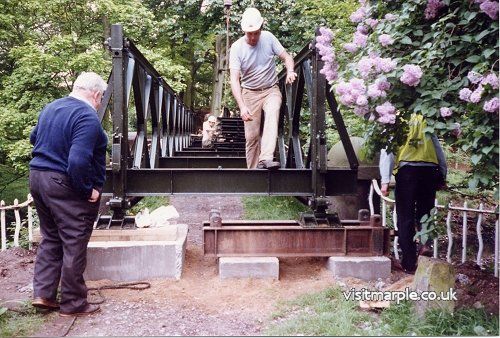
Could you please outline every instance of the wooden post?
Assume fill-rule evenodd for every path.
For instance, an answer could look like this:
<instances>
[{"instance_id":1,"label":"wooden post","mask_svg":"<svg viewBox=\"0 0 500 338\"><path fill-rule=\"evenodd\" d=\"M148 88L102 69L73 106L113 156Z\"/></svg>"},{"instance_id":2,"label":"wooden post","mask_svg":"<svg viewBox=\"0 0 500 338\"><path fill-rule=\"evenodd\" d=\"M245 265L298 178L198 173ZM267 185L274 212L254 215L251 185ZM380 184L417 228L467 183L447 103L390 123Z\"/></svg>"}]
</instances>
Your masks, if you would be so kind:
<instances>
[{"instance_id":1,"label":"wooden post","mask_svg":"<svg viewBox=\"0 0 500 338\"><path fill-rule=\"evenodd\" d=\"M15 247L19 247L19 240L21 224L20 215L18 205L18 199L15 199L14 202L14 207L15 207L14 211L16 224L15 228L14 241L14 245Z\"/></svg>"},{"instance_id":2,"label":"wooden post","mask_svg":"<svg viewBox=\"0 0 500 338\"><path fill-rule=\"evenodd\" d=\"M210 108L211 114L218 116L222 116L222 101L224 88L225 74L228 68L228 61L225 56L226 54L225 42L224 40L225 36L219 34L216 38L216 59L214 62L213 89Z\"/></svg>"},{"instance_id":3,"label":"wooden post","mask_svg":"<svg viewBox=\"0 0 500 338\"><path fill-rule=\"evenodd\" d=\"M29 247L30 251L32 249L33 237L33 221L32 208L30 200L31 200L31 196L29 193L27 196L28 205L27 206L28 227L28 233Z\"/></svg>"},{"instance_id":4,"label":"wooden post","mask_svg":"<svg viewBox=\"0 0 500 338\"><path fill-rule=\"evenodd\" d=\"M5 203L2 199L0 202L0 208L2 208L0 211L0 225L1 229L0 233L1 243L1 250L3 251L7 249L6 226L5 210L3 208L5 205Z\"/></svg>"}]
</instances>

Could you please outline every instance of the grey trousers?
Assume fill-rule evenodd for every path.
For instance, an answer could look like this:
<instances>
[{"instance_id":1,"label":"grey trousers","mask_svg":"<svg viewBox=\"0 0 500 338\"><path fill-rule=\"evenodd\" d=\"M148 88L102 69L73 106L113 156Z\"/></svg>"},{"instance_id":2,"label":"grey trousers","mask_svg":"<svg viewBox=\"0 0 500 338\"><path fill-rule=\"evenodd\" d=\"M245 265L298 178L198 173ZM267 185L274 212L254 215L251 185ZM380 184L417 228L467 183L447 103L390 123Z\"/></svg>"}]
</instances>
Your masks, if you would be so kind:
<instances>
[{"instance_id":1,"label":"grey trousers","mask_svg":"<svg viewBox=\"0 0 500 338\"><path fill-rule=\"evenodd\" d=\"M42 297L52 301L56 300L58 286L61 282L61 290L60 309L64 312L77 312L84 309L87 304L87 288L83 276L86 265L87 246L92 230L93 224L98 212L99 202L91 203L79 196L71 187L68 177L64 174L52 171L30 170L30 189L40 221L40 228L42 240L38 248L33 281L34 297Z\"/></svg>"}]
</instances>

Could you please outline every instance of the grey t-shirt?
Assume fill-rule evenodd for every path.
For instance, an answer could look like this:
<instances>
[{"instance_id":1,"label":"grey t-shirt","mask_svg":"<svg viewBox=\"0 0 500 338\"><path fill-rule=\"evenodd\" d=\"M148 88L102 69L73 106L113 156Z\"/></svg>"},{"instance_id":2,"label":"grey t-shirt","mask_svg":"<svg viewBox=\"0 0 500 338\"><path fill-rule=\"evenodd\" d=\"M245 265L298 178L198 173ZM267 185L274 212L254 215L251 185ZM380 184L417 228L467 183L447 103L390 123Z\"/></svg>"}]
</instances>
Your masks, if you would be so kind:
<instances>
[{"instance_id":1,"label":"grey t-shirt","mask_svg":"<svg viewBox=\"0 0 500 338\"><path fill-rule=\"evenodd\" d=\"M247 43L244 36L233 43L230 50L230 61L229 66L231 70L239 70L241 78L241 87L251 89L259 89L271 87L277 82L277 77L274 57L280 55L285 49L273 34L267 31L262 31L258 42L256 46L252 46Z\"/></svg>"}]
</instances>

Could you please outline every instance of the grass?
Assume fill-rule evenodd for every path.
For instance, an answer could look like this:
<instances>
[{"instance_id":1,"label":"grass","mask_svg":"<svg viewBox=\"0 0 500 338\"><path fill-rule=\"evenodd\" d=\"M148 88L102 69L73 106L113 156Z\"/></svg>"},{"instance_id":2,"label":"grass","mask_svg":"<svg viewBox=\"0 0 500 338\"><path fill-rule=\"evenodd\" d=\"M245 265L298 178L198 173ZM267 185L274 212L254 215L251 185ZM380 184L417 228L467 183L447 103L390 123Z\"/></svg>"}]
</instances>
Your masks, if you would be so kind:
<instances>
[{"instance_id":1,"label":"grass","mask_svg":"<svg viewBox=\"0 0 500 338\"><path fill-rule=\"evenodd\" d=\"M454 314L438 310L431 310L427 312L424 318L419 318L414 312L410 301L390 306L379 314L366 312L359 310L356 302L345 300L339 287L332 287L321 292L308 294L298 297L297 299L278 304L278 309L273 315L272 321L264 331L264 335L291 336L303 335L310 336L350 336L354 335L373 336L471 336L499 335L499 322L498 317L489 315L482 309L464 309L456 310Z\"/></svg>"},{"instance_id":2,"label":"grass","mask_svg":"<svg viewBox=\"0 0 500 338\"><path fill-rule=\"evenodd\" d=\"M287 220L298 219L300 212L308 211L310 209L292 197L277 197L273 196L257 197L251 196L253 197L243 197L242 199L244 210L243 219L252 220Z\"/></svg>"},{"instance_id":3,"label":"grass","mask_svg":"<svg viewBox=\"0 0 500 338\"><path fill-rule=\"evenodd\" d=\"M499 324L498 317L489 315L482 309L463 309L457 310L453 313L437 310L437 309L428 311L423 319L419 319L413 312L412 306L412 302L403 302L398 305L394 305L382 312L380 319L382 324L387 330L384 334L391 335L443 336L478 336L493 335L498 336L499 330Z\"/></svg>"},{"instance_id":4,"label":"grass","mask_svg":"<svg viewBox=\"0 0 500 338\"><path fill-rule=\"evenodd\" d=\"M143 198L135 205L129 210L129 213L135 215L140 211L146 208L148 208L150 212L161 206L168 206L170 202L168 197L156 196L148 196Z\"/></svg>"},{"instance_id":5,"label":"grass","mask_svg":"<svg viewBox=\"0 0 500 338\"><path fill-rule=\"evenodd\" d=\"M269 327L264 331L264 335L291 336L301 335L310 336L341 336L364 335L367 333L362 329L366 324L371 322L370 314L356 310L357 303L350 301L346 301L343 296L341 290L337 287L329 288L319 293L308 294L300 297L295 300L280 304L278 310L274 315L273 321Z\"/></svg>"},{"instance_id":6,"label":"grass","mask_svg":"<svg viewBox=\"0 0 500 338\"><path fill-rule=\"evenodd\" d=\"M27 301L17 312L11 311L5 311L6 308L0 307L0 337L9 337L28 336L41 326L44 321L43 315L36 313L36 310Z\"/></svg>"}]
</instances>

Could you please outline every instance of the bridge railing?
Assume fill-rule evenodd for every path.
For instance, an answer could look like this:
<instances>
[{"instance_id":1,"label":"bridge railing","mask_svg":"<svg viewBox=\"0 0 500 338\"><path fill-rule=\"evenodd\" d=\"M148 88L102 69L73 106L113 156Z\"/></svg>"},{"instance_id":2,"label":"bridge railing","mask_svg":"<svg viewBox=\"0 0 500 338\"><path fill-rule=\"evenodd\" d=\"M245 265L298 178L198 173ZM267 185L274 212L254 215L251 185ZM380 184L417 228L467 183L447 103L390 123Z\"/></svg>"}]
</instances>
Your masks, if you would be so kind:
<instances>
[{"instance_id":1,"label":"bridge railing","mask_svg":"<svg viewBox=\"0 0 500 338\"><path fill-rule=\"evenodd\" d=\"M467 240L469 231L468 218L471 214L477 216L476 229L476 235L478 246L475 261L477 265L482 266L484 262L483 261L484 244L482 231L483 229L483 219L485 214L496 215L494 246L494 275L498 278L500 249L499 246L500 239L499 226L499 214L497 210L492 210L484 209L484 205L481 203L478 209L468 207L468 202L464 200L463 206L453 205L440 205L435 199L435 208L447 211L446 220L439 220L446 222L446 236L440 236L440 238L434 238L433 243L433 257L438 259L438 251L439 239L443 240L447 243L446 258L447 262L452 263L452 251L454 242L453 238L452 215L454 212L462 215L462 227L461 231L462 243L461 262L464 263L467 259ZM392 222L396 231L398 230L397 225L396 202L392 199L382 195L380 188L377 181L373 180L370 190L369 201L372 215L374 212L373 197L374 193L378 194L382 202L382 226L387 227L387 213L392 206L390 213L392 216ZM394 236L393 251L396 258L399 259L398 244L398 236Z\"/></svg>"},{"instance_id":2,"label":"bridge railing","mask_svg":"<svg viewBox=\"0 0 500 338\"><path fill-rule=\"evenodd\" d=\"M13 212L15 220L15 225L13 237L13 247L20 247L20 242L21 228L25 225L27 221L28 235L29 247L31 250L33 239L33 217L34 213L32 205L33 205L33 199L29 193L25 202L19 203L18 199L15 199L12 205L6 206L4 200L0 200L0 235L1 251L7 250L7 244L8 240L6 216L6 212L10 211ZM20 209L27 208L27 220L23 221L21 220Z\"/></svg>"}]
</instances>

